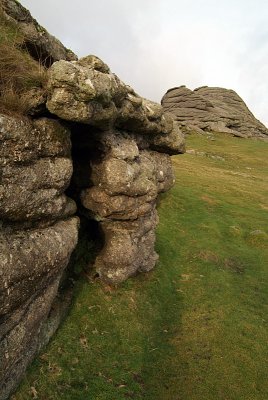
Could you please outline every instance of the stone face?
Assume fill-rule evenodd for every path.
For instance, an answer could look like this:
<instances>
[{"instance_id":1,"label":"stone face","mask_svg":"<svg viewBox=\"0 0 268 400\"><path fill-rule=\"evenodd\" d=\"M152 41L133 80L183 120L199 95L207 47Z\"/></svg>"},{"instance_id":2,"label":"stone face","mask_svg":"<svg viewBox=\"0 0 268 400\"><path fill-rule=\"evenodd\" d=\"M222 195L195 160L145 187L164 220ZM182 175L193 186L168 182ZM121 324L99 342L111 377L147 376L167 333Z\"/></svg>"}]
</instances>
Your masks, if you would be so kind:
<instances>
[{"instance_id":1,"label":"stone face","mask_svg":"<svg viewBox=\"0 0 268 400\"><path fill-rule=\"evenodd\" d=\"M139 271L142 272L149 271L154 267L158 257L154 249L155 237L155 229L157 222L157 214L154 207L151 206L149 211L143 214L138 218L131 221L121 221L115 220L109 221L105 221L101 224L105 237L105 244L102 250L96 259L95 263L95 267L101 278L109 282L115 283L119 283L131 276Z\"/></svg>"},{"instance_id":2,"label":"stone face","mask_svg":"<svg viewBox=\"0 0 268 400\"><path fill-rule=\"evenodd\" d=\"M0 116L0 157L1 173L0 198L0 219L21 222L26 220L53 219L63 218L75 213L76 207L73 201L65 196L64 191L68 187L72 173L72 162L70 158L70 149L71 145L69 132L64 128L58 122L46 119L41 119L36 123L20 120L5 116ZM57 150L62 153L57 155ZM54 138L50 142L46 140Z\"/></svg>"},{"instance_id":3,"label":"stone face","mask_svg":"<svg viewBox=\"0 0 268 400\"><path fill-rule=\"evenodd\" d=\"M49 227L11 231L9 227L2 229L0 236L0 317L1 322L0 329L0 398L5 399L17 383L28 364L33 358L40 346L43 336L42 328L48 317L53 303L58 292L59 283L62 273L68 262L71 253L77 241L78 218L69 218L68 220L60 221Z\"/></svg>"},{"instance_id":4,"label":"stone face","mask_svg":"<svg viewBox=\"0 0 268 400\"><path fill-rule=\"evenodd\" d=\"M83 208L82 214L87 210L89 216L99 222L100 228L104 236L104 247L96 259L95 267L101 279L113 284L121 282L137 272L150 270L155 265L157 258L154 250L156 218L155 206L158 194L169 189L174 181L169 155L185 152L184 138L177 124L171 116L165 114L161 105L142 98L110 72L109 68L97 57L88 56L76 61L70 62L62 60L53 64L49 71L47 107L50 112L67 121L75 121L77 128L73 134L75 172L73 180L75 196ZM84 125L80 133L79 124Z\"/></svg>"},{"instance_id":5,"label":"stone face","mask_svg":"<svg viewBox=\"0 0 268 400\"><path fill-rule=\"evenodd\" d=\"M73 200L67 198L64 193L69 184L73 170L72 166L70 132L58 121L44 118L34 121L24 118L0 115L0 284L0 398L6 399L9 393L16 385L27 365L31 361L39 347L42 334L42 327L48 316L58 291L59 281L77 242L78 224L78 217L72 217L76 210L76 206Z\"/></svg>"},{"instance_id":6,"label":"stone face","mask_svg":"<svg viewBox=\"0 0 268 400\"><path fill-rule=\"evenodd\" d=\"M173 123L173 128L170 133L164 136L160 134L153 136L150 141L150 147L155 150L161 152L163 152L170 155L181 154L185 152L185 142L184 137L181 133L179 126L179 125L175 120Z\"/></svg>"},{"instance_id":7,"label":"stone face","mask_svg":"<svg viewBox=\"0 0 268 400\"><path fill-rule=\"evenodd\" d=\"M40 335L42 323L48 315L52 304L58 290L59 278L40 293L37 292L35 296L30 302L23 305L13 315L13 320L3 320L2 325L10 326L10 330L5 335L1 336L0 363L1 363L0 380L0 400L9 399L9 393L14 390L14 386L16 386L22 375L26 367L32 360L38 348L39 335Z\"/></svg>"},{"instance_id":8,"label":"stone face","mask_svg":"<svg viewBox=\"0 0 268 400\"><path fill-rule=\"evenodd\" d=\"M98 221L104 236L104 245L95 262L95 267L101 278L110 283L117 284L139 271L149 271L154 267L158 257L154 251L155 235L155 229L158 217L155 209L156 201L158 194L167 190L173 185L174 179L170 157L166 154L157 152L150 149L150 143L146 141L147 147L139 134L128 134L115 130L99 134L97 140L102 150L102 156L96 160L91 160L89 187L81 189L81 202L84 208L90 211L90 215Z\"/></svg>"},{"instance_id":9,"label":"stone face","mask_svg":"<svg viewBox=\"0 0 268 400\"><path fill-rule=\"evenodd\" d=\"M79 219L75 217L76 203L65 195L65 191L69 185L73 171L70 134L69 129L58 120L46 118L31 119L5 110L8 115L0 114L0 400L6 400L17 385L27 366L43 343L47 341L60 322L60 318L54 315L55 303L58 298L64 297L62 309L66 309L67 297L63 294L59 297L59 285L70 258L71 254L77 243ZM8 21L13 30L18 36L22 49L27 49L29 54L43 66L48 67L57 59L73 60L77 57L52 36L33 19L30 14L17 0L1 0L1 18ZM38 87L27 90L27 96L29 107L29 114L33 116L48 114L46 107L46 95L44 90ZM50 322L53 318L53 330Z\"/></svg>"},{"instance_id":10,"label":"stone face","mask_svg":"<svg viewBox=\"0 0 268 400\"><path fill-rule=\"evenodd\" d=\"M71 252L75 245L77 229L77 218L73 217L44 228L36 228L21 230L14 230L10 233L10 228L2 228L0 239L1 253L1 267L0 274L1 278L0 287L0 302L1 306L0 315L5 316L14 310L29 299L37 289L40 291L47 287L54 278L59 276L62 271L67 264Z\"/></svg>"},{"instance_id":11,"label":"stone face","mask_svg":"<svg viewBox=\"0 0 268 400\"><path fill-rule=\"evenodd\" d=\"M171 89L166 93L162 99L162 104L165 111L171 113L182 129L187 133L194 131L201 133L214 131L217 132L229 133L233 135L247 138L252 137L268 140L268 130L261 122L257 120L240 97L232 90L214 87L201 87L192 91L184 86Z\"/></svg>"},{"instance_id":12,"label":"stone face","mask_svg":"<svg viewBox=\"0 0 268 400\"><path fill-rule=\"evenodd\" d=\"M88 56L80 60L71 62L62 60L53 64L49 71L47 108L52 113L65 120L89 124L104 130L115 127L129 131L140 132L144 134L169 134L173 128L173 123L171 118L164 114L164 110L159 104L143 99L134 92L133 89L123 83L116 75L111 73L108 68L102 68L92 60L92 56Z\"/></svg>"},{"instance_id":13,"label":"stone face","mask_svg":"<svg viewBox=\"0 0 268 400\"><path fill-rule=\"evenodd\" d=\"M105 242L95 261L94 268L102 280L112 284L118 284L136 273L150 271L156 264L158 257L154 249L156 224L158 220L156 205L158 194L167 190L173 185L174 179L169 154L184 153L184 139L177 123L169 116L165 115L160 105L141 98L134 91L119 80L100 59L94 56L89 56L74 62L63 61L55 62L50 69L49 75L47 108L56 118L31 118L0 115L0 217L1 221L0 240L0 302L0 343L2 347L0 385L1 400L6 398L16 385L27 365L52 332L47 330L46 325L57 294L61 277L77 242L78 220L74 215L76 211L76 203L64 193L68 189L78 203L78 215L97 221ZM71 146L73 151L71 160Z\"/></svg>"}]
</instances>

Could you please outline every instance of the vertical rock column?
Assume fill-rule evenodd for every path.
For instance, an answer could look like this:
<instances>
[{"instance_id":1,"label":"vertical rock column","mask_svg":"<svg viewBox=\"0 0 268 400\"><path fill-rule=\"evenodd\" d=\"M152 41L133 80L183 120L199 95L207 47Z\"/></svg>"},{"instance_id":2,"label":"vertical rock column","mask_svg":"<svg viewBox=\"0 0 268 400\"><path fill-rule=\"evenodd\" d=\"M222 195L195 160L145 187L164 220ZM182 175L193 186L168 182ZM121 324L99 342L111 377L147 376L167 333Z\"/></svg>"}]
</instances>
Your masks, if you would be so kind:
<instances>
[{"instance_id":1,"label":"vertical rock column","mask_svg":"<svg viewBox=\"0 0 268 400\"><path fill-rule=\"evenodd\" d=\"M72 216L76 210L74 202L66 197L64 192L69 183L72 172L72 162L70 156L70 141L69 132L57 121L43 118L33 122L26 117L22 118L0 115L0 271L0 400L5 399L16 386L27 365L32 359L42 343L44 328L47 318L58 292L59 283L64 269L77 242L78 218Z\"/></svg>"},{"instance_id":2,"label":"vertical rock column","mask_svg":"<svg viewBox=\"0 0 268 400\"><path fill-rule=\"evenodd\" d=\"M181 132L171 117L165 115L162 107L158 104L144 99L137 95L134 90L118 79L100 59L94 56L89 56L76 61L60 61L53 64L49 74L47 107L50 112L65 120L75 123L74 141L81 139L86 143L91 141L91 148L86 159L86 149L83 150L82 168L79 168L79 157L76 158L77 169L81 174L81 169L88 171L88 176L84 173L80 197L82 204L99 223L104 235L104 247L96 259L95 266L97 271L102 279L111 283L119 283L139 271L148 271L154 267L158 257L154 250L155 228L157 223L156 200L159 192L169 190L174 180L169 154L176 154L184 152L184 140ZM94 157L94 145L96 150ZM81 130L79 136L79 125Z\"/></svg>"},{"instance_id":3,"label":"vertical rock column","mask_svg":"<svg viewBox=\"0 0 268 400\"><path fill-rule=\"evenodd\" d=\"M113 283L119 283L139 271L149 271L154 267L158 257L154 249L155 239L155 230L158 219L156 208L156 200L159 192L168 190L172 185L174 181L170 159L168 155L159 153L142 147L143 142L140 136L117 131L109 131L100 135L99 140L104 153L101 160L91 162L91 179L93 186L82 191L81 198L83 206L92 211L95 219L99 221L105 240L104 247L96 259L95 268L103 280Z\"/></svg>"}]
</instances>

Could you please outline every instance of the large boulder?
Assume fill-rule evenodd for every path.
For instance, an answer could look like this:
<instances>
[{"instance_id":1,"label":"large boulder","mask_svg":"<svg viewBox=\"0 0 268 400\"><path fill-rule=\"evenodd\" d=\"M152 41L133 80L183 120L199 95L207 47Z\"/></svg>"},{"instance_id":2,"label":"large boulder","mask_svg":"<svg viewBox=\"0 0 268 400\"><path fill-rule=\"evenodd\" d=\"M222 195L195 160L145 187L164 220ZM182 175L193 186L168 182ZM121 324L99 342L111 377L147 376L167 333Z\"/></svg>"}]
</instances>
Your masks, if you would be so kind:
<instances>
[{"instance_id":1,"label":"large boulder","mask_svg":"<svg viewBox=\"0 0 268 400\"><path fill-rule=\"evenodd\" d=\"M250 111L244 102L235 91L222 88L203 86L192 91L184 86L169 89L163 97L161 102L165 111L171 113L184 131L187 132L195 131L199 133L210 132L218 132L229 133L233 135L246 138L251 137L268 140L268 129L258 120L254 116Z\"/></svg>"},{"instance_id":2,"label":"large boulder","mask_svg":"<svg viewBox=\"0 0 268 400\"><path fill-rule=\"evenodd\" d=\"M47 342L56 329L70 299L66 291L59 296L60 284L71 255L77 243L79 220L76 216L76 203L65 195L65 191L69 185L73 171L70 132L66 125L54 118L39 118L31 119L19 113L24 111L25 94L27 91L27 113L33 115L48 114L45 108L46 98L45 90L38 84L22 90L23 82L28 82L40 68L40 74L56 60L75 60L76 56L51 35L35 21L27 10L17 0L2 0L0 7L0 24L3 31L5 53L1 61L1 95L5 98L11 96L4 106L2 100L0 118L0 400L7 399L18 383L27 366L41 346ZM10 83L7 71L11 71ZM13 107L16 101L19 106Z\"/></svg>"},{"instance_id":3,"label":"large boulder","mask_svg":"<svg viewBox=\"0 0 268 400\"><path fill-rule=\"evenodd\" d=\"M94 56L88 56L76 61L59 61L54 63L49 71L47 108L52 113L65 120L77 123L76 128L72 135L74 148L74 162L76 167L74 175L75 191L78 201L84 209L88 210L90 217L98 221L104 237L104 247L96 259L95 267L101 279L116 285L139 271L147 271L153 268L157 259L154 247L157 216L155 209L158 194L169 189L174 181L169 154L184 153L184 138L177 123L169 116L165 114L163 108L158 104L142 98L126 85L100 60Z\"/></svg>"},{"instance_id":4,"label":"large boulder","mask_svg":"<svg viewBox=\"0 0 268 400\"><path fill-rule=\"evenodd\" d=\"M44 333L43 329L57 295L61 277L77 241L77 218L70 218L65 221L60 221L50 226L27 229L13 229L11 232L10 227L3 228L0 233L0 317L1 321L0 330L0 363L1 367L0 374L0 399L5 399L17 383L28 364L42 345Z\"/></svg>"},{"instance_id":5,"label":"large boulder","mask_svg":"<svg viewBox=\"0 0 268 400\"><path fill-rule=\"evenodd\" d=\"M29 222L48 219L62 219L75 213L76 207L74 201L66 197L64 193L69 184L72 175L71 144L69 131L57 121L44 118L32 122L2 115L0 121L1 184L0 189L0 218L4 221Z\"/></svg>"},{"instance_id":6,"label":"large boulder","mask_svg":"<svg viewBox=\"0 0 268 400\"><path fill-rule=\"evenodd\" d=\"M63 60L54 63L49 71L47 108L52 113L63 119L91 125L104 130L115 127L130 131L141 132L145 134L170 134L173 129L173 123L172 118L165 114L161 105L142 98L135 93L133 89L122 82L115 74L111 73L109 69L101 60L94 56L88 56L76 61L70 62Z\"/></svg>"}]
</instances>

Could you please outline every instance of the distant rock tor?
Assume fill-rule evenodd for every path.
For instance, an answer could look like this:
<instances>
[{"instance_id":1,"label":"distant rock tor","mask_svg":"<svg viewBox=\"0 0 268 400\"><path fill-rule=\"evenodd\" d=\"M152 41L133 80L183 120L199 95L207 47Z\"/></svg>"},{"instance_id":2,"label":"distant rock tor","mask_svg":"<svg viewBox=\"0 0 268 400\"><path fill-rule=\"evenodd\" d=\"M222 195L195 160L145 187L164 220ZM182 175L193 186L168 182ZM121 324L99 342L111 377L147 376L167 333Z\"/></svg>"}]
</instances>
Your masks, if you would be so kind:
<instances>
[{"instance_id":1,"label":"distant rock tor","mask_svg":"<svg viewBox=\"0 0 268 400\"><path fill-rule=\"evenodd\" d=\"M203 86L192 91L185 86L180 86L168 90L162 99L161 103L165 111L171 113L182 129L186 133L190 133L194 131L199 133L212 132L216 132L229 133L235 136L246 138L256 138L268 140L268 129L258 120L254 116L243 101L235 91L223 88Z\"/></svg>"}]
</instances>

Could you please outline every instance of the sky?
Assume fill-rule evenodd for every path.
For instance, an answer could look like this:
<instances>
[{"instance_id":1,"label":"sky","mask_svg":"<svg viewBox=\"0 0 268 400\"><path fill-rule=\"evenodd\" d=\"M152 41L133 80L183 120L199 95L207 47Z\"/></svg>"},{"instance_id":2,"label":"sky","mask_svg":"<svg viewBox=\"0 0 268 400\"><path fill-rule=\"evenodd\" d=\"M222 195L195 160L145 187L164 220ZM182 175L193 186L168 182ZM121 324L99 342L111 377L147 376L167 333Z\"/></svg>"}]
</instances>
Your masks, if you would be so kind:
<instances>
[{"instance_id":1,"label":"sky","mask_svg":"<svg viewBox=\"0 0 268 400\"><path fill-rule=\"evenodd\" d=\"M262 0L84 0L21 0L21 2L48 31L62 41L65 46L71 49L80 57L90 54L94 54L101 58L120 79L132 86L137 93L144 97L159 102L169 88L184 85L192 89L203 85L223 87L234 90L240 95L257 118L268 127L268 0Z\"/></svg>"}]
</instances>

